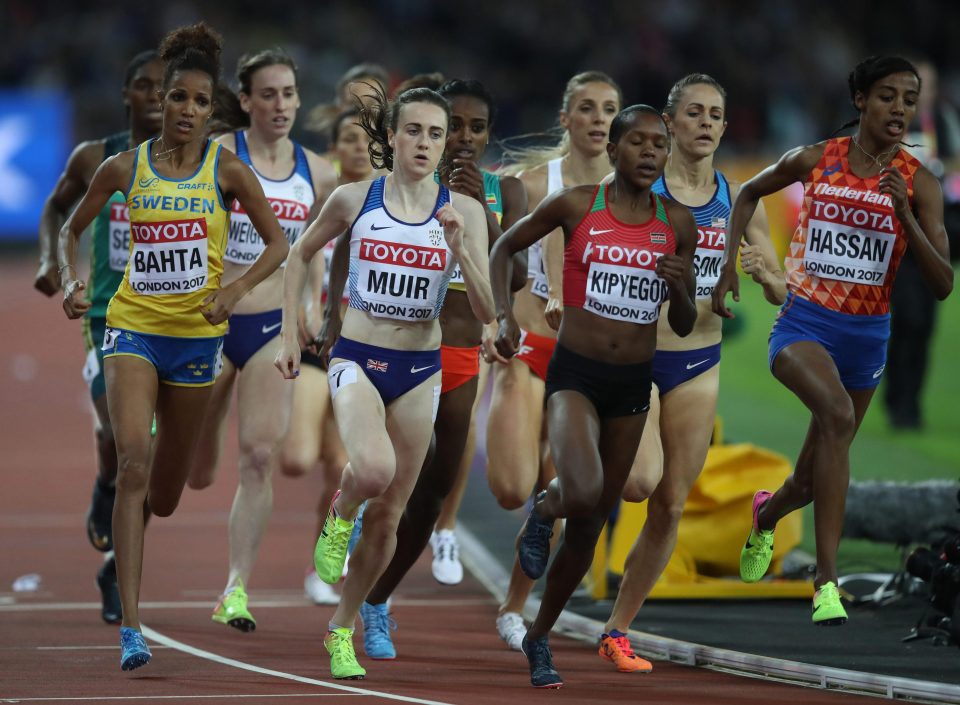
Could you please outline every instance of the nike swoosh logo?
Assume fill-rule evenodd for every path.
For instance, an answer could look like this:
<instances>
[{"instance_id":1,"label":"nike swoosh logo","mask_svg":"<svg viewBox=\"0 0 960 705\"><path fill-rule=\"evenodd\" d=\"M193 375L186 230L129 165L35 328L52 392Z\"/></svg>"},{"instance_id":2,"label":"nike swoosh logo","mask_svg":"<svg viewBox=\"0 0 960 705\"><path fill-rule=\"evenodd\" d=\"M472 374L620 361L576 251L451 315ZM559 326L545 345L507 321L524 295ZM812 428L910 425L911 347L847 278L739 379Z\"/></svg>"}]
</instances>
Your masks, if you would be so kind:
<instances>
[{"instance_id":1,"label":"nike swoosh logo","mask_svg":"<svg viewBox=\"0 0 960 705\"><path fill-rule=\"evenodd\" d=\"M282 325L282 322L279 322L267 327L266 325L262 326L262 333L267 334L274 330L278 328Z\"/></svg>"},{"instance_id":2,"label":"nike swoosh logo","mask_svg":"<svg viewBox=\"0 0 960 705\"><path fill-rule=\"evenodd\" d=\"M371 230L376 231L392 228L394 226L378 226L374 224L371 224L370 227Z\"/></svg>"},{"instance_id":3,"label":"nike swoosh logo","mask_svg":"<svg viewBox=\"0 0 960 705\"><path fill-rule=\"evenodd\" d=\"M589 231L589 235L592 236L613 232L615 230L613 229L596 230L595 228L591 227Z\"/></svg>"},{"instance_id":4,"label":"nike swoosh logo","mask_svg":"<svg viewBox=\"0 0 960 705\"><path fill-rule=\"evenodd\" d=\"M420 367L412 366L410 371L412 375L422 371L432 368L435 365L428 365L430 366Z\"/></svg>"},{"instance_id":5,"label":"nike swoosh logo","mask_svg":"<svg viewBox=\"0 0 960 705\"><path fill-rule=\"evenodd\" d=\"M709 358L705 360L692 364L688 363L686 365L686 369L689 370L693 369L699 366L708 362L709 362Z\"/></svg>"}]
</instances>

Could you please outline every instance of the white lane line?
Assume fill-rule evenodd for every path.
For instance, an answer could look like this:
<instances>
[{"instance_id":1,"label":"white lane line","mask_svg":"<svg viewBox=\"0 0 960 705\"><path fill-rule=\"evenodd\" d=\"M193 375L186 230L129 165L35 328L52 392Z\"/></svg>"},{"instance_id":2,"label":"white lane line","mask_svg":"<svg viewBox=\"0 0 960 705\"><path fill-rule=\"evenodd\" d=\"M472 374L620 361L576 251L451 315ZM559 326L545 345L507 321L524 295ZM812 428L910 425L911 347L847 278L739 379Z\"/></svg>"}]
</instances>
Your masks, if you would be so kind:
<instances>
[{"instance_id":1,"label":"white lane line","mask_svg":"<svg viewBox=\"0 0 960 705\"><path fill-rule=\"evenodd\" d=\"M10 612L93 610L100 610L103 605L99 602L26 602L14 604L0 604L0 613ZM399 599L392 602L397 606L424 606L440 608L457 608L468 606L493 604L492 598L468 598L464 599ZM212 609L214 601L168 601L140 602L140 609ZM249 606L253 608L279 608L316 607L307 598L291 600L251 600Z\"/></svg>"},{"instance_id":2,"label":"white lane line","mask_svg":"<svg viewBox=\"0 0 960 705\"><path fill-rule=\"evenodd\" d=\"M183 700L206 699L242 699L326 697L354 697L360 695L352 693L305 693L303 694L274 694L256 695L228 694L212 695L208 694L202 695L165 695L143 696L107 696L85 697L39 697L17 698L0 698L0 703L47 702L115 701L152 700Z\"/></svg>"},{"instance_id":3,"label":"white lane line","mask_svg":"<svg viewBox=\"0 0 960 705\"><path fill-rule=\"evenodd\" d=\"M148 639L157 643L200 658L236 668L256 673L356 694L374 696L386 699L423 705L453 705L449 703L387 693L309 678L276 670L264 668L226 657L182 643L164 635L142 624L142 634Z\"/></svg>"}]
</instances>

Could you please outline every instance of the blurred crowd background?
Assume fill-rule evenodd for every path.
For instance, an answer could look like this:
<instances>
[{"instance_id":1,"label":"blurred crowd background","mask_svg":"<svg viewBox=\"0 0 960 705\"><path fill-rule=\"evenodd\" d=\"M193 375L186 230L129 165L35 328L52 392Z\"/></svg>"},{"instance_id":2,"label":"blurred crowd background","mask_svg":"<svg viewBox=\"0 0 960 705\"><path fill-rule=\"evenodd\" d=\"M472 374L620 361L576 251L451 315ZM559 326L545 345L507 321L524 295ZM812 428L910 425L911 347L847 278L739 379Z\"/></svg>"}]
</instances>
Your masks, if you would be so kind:
<instances>
[{"instance_id":1,"label":"blurred crowd background","mask_svg":"<svg viewBox=\"0 0 960 705\"><path fill-rule=\"evenodd\" d=\"M155 46L169 28L203 18L225 35L225 77L232 81L233 66L241 53L273 45L284 46L300 64L304 108L331 100L338 76L353 64L371 60L387 67L395 83L417 72L439 71L449 77L476 77L487 83L500 104L499 137L542 131L554 123L565 80L578 71L593 68L606 71L622 83L627 101L662 105L670 84L686 73L696 70L714 75L729 91L729 127L722 149L723 155L775 155L790 147L822 138L854 115L847 96L846 77L853 65L869 54L899 52L940 68L940 98L960 104L960 8L953 1L848 0L842 3L690 0L655 2L632 0L486 0L477 3L428 0L368 0L282 3L265 1L120 3L92 0L4 0L0 7L0 88L53 91L64 95L70 107L71 141L101 136L123 125L119 89L126 61L140 50ZM298 137L319 147L324 137L304 132L302 119Z\"/></svg>"}]
</instances>

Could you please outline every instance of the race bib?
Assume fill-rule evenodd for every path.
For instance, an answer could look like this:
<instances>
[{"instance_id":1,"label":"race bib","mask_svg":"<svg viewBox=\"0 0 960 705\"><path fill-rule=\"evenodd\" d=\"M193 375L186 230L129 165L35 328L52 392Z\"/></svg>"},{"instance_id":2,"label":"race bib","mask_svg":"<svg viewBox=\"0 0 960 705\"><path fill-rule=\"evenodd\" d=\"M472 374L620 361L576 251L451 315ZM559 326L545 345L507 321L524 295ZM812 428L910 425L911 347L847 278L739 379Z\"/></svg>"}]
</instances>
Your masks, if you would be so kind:
<instances>
[{"instance_id":1,"label":"race bib","mask_svg":"<svg viewBox=\"0 0 960 705\"><path fill-rule=\"evenodd\" d=\"M884 281L892 258L896 237L892 215L886 210L870 208L863 205L846 205L839 203L814 201L811 205L811 216L808 221L804 257L805 272L824 278L852 283L879 285Z\"/></svg>"},{"instance_id":2,"label":"race bib","mask_svg":"<svg viewBox=\"0 0 960 705\"><path fill-rule=\"evenodd\" d=\"M587 274L584 309L607 318L638 323L651 323L658 319L660 306L667 299L668 291L666 282L655 274L655 267L660 254L646 249L616 246L588 246L584 253L584 259L590 262Z\"/></svg>"},{"instance_id":3,"label":"race bib","mask_svg":"<svg viewBox=\"0 0 960 705\"><path fill-rule=\"evenodd\" d=\"M110 203L109 234L109 266L112 271L121 272L125 271L130 253L130 230L129 211L125 202Z\"/></svg>"},{"instance_id":4,"label":"race bib","mask_svg":"<svg viewBox=\"0 0 960 705\"><path fill-rule=\"evenodd\" d=\"M726 236L726 220L722 218L714 218L710 227L698 228L698 242L694 257L694 268L696 279L696 298L701 299L710 298L719 278L719 270L722 263Z\"/></svg>"},{"instance_id":5,"label":"race bib","mask_svg":"<svg viewBox=\"0 0 960 705\"><path fill-rule=\"evenodd\" d=\"M328 371L328 377L331 395L331 399L334 399L343 388L357 382L357 364L351 361L342 361L330 367Z\"/></svg>"},{"instance_id":6,"label":"race bib","mask_svg":"<svg viewBox=\"0 0 960 705\"><path fill-rule=\"evenodd\" d=\"M528 278L532 279L531 288L531 292L540 298L549 299L549 289L548 282L545 270L543 254L543 242L537 242L528 249Z\"/></svg>"},{"instance_id":7,"label":"race bib","mask_svg":"<svg viewBox=\"0 0 960 705\"><path fill-rule=\"evenodd\" d=\"M133 249L128 280L133 292L145 295L176 294L195 292L206 287L208 276L208 254L207 221L203 218L176 221L131 223Z\"/></svg>"},{"instance_id":8,"label":"race bib","mask_svg":"<svg viewBox=\"0 0 960 705\"><path fill-rule=\"evenodd\" d=\"M360 244L357 265L357 292L365 304L365 310L374 315L404 320L421 320L434 318L444 275L452 258L446 249L362 238Z\"/></svg>"},{"instance_id":9,"label":"race bib","mask_svg":"<svg viewBox=\"0 0 960 705\"><path fill-rule=\"evenodd\" d=\"M224 259L236 264L251 265L263 252L265 245L261 237L254 227L248 215L238 201L234 200L232 208L230 225ZM303 202L277 198L267 198L291 247L302 233L309 214L309 207Z\"/></svg>"}]
</instances>

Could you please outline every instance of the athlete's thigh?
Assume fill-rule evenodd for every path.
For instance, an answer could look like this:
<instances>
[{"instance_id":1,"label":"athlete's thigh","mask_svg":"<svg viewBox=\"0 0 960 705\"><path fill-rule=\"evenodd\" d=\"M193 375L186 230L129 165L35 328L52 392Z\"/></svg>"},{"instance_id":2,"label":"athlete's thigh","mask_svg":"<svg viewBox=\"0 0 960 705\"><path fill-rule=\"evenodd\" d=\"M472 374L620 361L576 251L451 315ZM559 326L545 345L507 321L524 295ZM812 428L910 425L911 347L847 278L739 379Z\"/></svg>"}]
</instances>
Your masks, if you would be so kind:
<instances>
[{"instance_id":1,"label":"athlete's thigh","mask_svg":"<svg viewBox=\"0 0 960 705\"><path fill-rule=\"evenodd\" d=\"M223 367L212 388L196 450L191 459L191 466L189 474L189 480L192 487L201 488L209 486L214 480L217 471L226 433L227 419L232 396L234 382L237 376L236 369L230 361L224 356L222 361Z\"/></svg>"},{"instance_id":2,"label":"athlete's thigh","mask_svg":"<svg viewBox=\"0 0 960 705\"><path fill-rule=\"evenodd\" d=\"M441 396L434 428L436 435L436 451L432 464L433 474L440 478L447 478L451 483L456 475L470 429L473 406L476 397L477 377Z\"/></svg>"},{"instance_id":3,"label":"athlete's thigh","mask_svg":"<svg viewBox=\"0 0 960 705\"><path fill-rule=\"evenodd\" d=\"M661 415L661 400L656 385L651 385L650 406L640 441L623 494L626 501L639 502L648 498L660 483L664 470L664 449L661 437L660 419Z\"/></svg>"},{"instance_id":4,"label":"athlete's thigh","mask_svg":"<svg viewBox=\"0 0 960 705\"><path fill-rule=\"evenodd\" d=\"M157 403L158 387L158 376L152 364L143 358L131 355L116 355L104 358L104 371L106 383L108 405L121 471L123 460L146 463L150 450L152 420Z\"/></svg>"},{"instance_id":5,"label":"athlete's thigh","mask_svg":"<svg viewBox=\"0 0 960 705\"><path fill-rule=\"evenodd\" d=\"M337 422L337 427L348 458L353 464L364 463L367 459L380 460L394 457L393 445L386 427L386 411L378 391L355 362L336 358L330 361L330 370L341 365L345 365L328 377L330 385L334 415Z\"/></svg>"},{"instance_id":6,"label":"athlete's thigh","mask_svg":"<svg viewBox=\"0 0 960 705\"><path fill-rule=\"evenodd\" d=\"M611 511L619 500L633 464L644 428L646 414L629 415L605 418L601 420L598 448L603 470L603 488L599 508L605 515Z\"/></svg>"},{"instance_id":7,"label":"athlete's thigh","mask_svg":"<svg viewBox=\"0 0 960 705\"><path fill-rule=\"evenodd\" d=\"M157 397L157 435L150 482L151 494L158 492L176 492L178 497L187 479L191 456L195 451L202 431L208 403L213 393L213 385L197 387L160 384Z\"/></svg>"},{"instance_id":8,"label":"athlete's thigh","mask_svg":"<svg viewBox=\"0 0 960 705\"><path fill-rule=\"evenodd\" d=\"M601 425L594 404L581 393L570 390L561 390L552 394L547 401L548 430L551 453L558 477L563 486L573 489L587 483L599 481L602 473L601 458L598 449Z\"/></svg>"},{"instance_id":9,"label":"athlete's thigh","mask_svg":"<svg viewBox=\"0 0 960 705\"><path fill-rule=\"evenodd\" d=\"M661 400L660 431L664 452L664 476L660 486L682 501L685 497L701 472L706 459L713 433L719 387L719 365L714 365L711 369L675 387Z\"/></svg>"},{"instance_id":10,"label":"athlete's thigh","mask_svg":"<svg viewBox=\"0 0 960 705\"><path fill-rule=\"evenodd\" d=\"M280 339L278 335L258 350L247 362L240 377L238 388L239 434L241 448L262 444L274 447L286 432L290 416L294 385L298 382L291 383L278 374L273 362L280 347Z\"/></svg>"},{"instance_id":11,"label":"athlete's thigh","mask_svg":"<svg viewBox=\"0 0 960 705\"><path fill-rule=\"evenodd\" d=\"M526 488L525 495L533 489L539 469L539 445L543 398L542 382L530 372L529 367L515 358L506 364L494 364L493 369L493 387L487 423L487 438L488 474L495 483L498 476L504 476L511 483ZM540 382L540 394L536 394L535 382Z\"/></svg>"},{"instance_id":12,"label":"athlete's thigh","mask_svg":"<svg viewBox=\"0 0 960 705\"><path fill-rule=\"evenodd\" d=\"M433 420L435 405L439 396L441 377L439 372L393 401L386 410L386 428L394 449L396 460L396 473L386 495L401 506L405 505L416 483L433 434Z\"/></svg>"},{"instance_id":13,"label":"athlete's thigh","mask_svg":"<svg viewBox=\"0 0 960 705\"><path fill-rule=\"evenodd\" d=\"M781 350L774 361L773 372L776 378L789 389L810 409L816 413L831 409L838 401L850 397L843 385L834 360L820 343L810 340L802 340L791 344Z\"/></svg>"},{"instance_id":14,"label":"athlete's thigh","mask_svg":"<svg viewBox=\"0 0 960 705\"><path fill-rule=\"evenodd\" d=\"M287 432L283 441L283 452L285 460L304 468L312 466L320 456L323 431L327 421L326 416L329 409L329 386L326 371L310 365L301 365L300 374L295 381L285 380L292 388L291 412Z\"/></svg>"}]
</instances>

